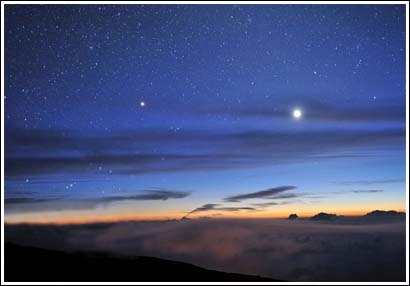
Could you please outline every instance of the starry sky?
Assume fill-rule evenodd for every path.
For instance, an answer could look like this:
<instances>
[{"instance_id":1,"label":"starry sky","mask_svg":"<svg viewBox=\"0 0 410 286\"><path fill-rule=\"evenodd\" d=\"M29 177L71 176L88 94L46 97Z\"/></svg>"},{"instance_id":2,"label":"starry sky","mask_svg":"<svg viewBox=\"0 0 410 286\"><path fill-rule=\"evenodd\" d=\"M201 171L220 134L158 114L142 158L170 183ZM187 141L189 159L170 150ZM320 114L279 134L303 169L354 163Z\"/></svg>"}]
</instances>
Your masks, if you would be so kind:
<instances>
[{"instance_id":1,"label":"starry sky","mask_svg":"<svg viewBox=\"0 0 410 286\"><path fill-rule=\"evenodd\" d=\"M17 5L5 4L5 43L5 97L5 212L7 222L75 222L135 219L165 219L208 216L223 217L282 217L294 212L304 216L324 211L342 214L361 214L374 209L405 210L405 134L406 130L405 55L405 5Z\"/></svg>"}]
</instances>

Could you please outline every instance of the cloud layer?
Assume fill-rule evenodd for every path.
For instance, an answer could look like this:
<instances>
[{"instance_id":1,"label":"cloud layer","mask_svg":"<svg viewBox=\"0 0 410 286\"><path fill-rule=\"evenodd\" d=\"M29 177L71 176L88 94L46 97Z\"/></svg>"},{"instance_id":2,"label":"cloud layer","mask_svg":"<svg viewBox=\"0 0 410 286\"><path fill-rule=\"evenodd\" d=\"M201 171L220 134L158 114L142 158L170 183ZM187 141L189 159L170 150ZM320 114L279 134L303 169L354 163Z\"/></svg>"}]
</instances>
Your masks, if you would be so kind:
<instances>
[{"instance_id":1,"label":"cloud layer","mask_svg":"<svg viewBox=\"0 0 410 286\"><path fill-rule=\"evenodd\" d=\"M62 173L87 173L91 175L112 174L122 175L173 172L181 172L240 168L300 161L310 159L364 157L371 156L371 151L381 146L400 147L405 143L405 130L401 128L371 131L349 130L342 131L338 130L280 131L270 131L262 130L229 132L205 131L182 131L178 133L160 130L152 130L144 132L124 131L113 134L80 134L67 130L18 129L14 128L6 130L5 143L5 177L15 177L31 175L45 175Z\"/></svg>"},{"instance_id":2,"label":"cloud layer","mask_svg":"<svg viewBox=\"0 0 410 286\"><path fill-rule=\"evenodd\" d=\"M108 251L116 254L152 256L191 263L211 269L232 272L261 275L289 281L403 281L405 277L405 261L406 249L405 220L394 220L389 223L373 221L369 223L355 221L324 223L305 220L293 221L273 219L267 220L248 220L199 219L162 222L134 222L110 224L60 226L7 225L5 232L6 241L43 247L70 250L89 250Z\"/></svg>"}]
</instances>

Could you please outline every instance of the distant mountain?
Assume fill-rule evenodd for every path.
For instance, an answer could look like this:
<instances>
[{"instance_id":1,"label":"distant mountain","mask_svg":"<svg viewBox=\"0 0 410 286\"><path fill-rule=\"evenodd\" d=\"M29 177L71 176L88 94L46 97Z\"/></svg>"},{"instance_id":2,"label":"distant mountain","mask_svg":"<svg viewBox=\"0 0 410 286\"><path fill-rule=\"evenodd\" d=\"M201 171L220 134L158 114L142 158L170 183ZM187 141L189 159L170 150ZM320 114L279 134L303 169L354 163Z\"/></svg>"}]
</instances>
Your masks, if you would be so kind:
<instances>
[{"instance_id":1,"label":"distant mountain","mask_svg":"<svg viewBox=\"0 0 410 286\"><path fill-rule=\"evenodd\" d=\"M396 219L405 218L405 212L398 212L393 210L387 211L375 210L364 215L362 216L356 216L346 217L341 215L325 213L326 212L321 212L315 215L310 218L311 220L320 221L332 221L337 219L337 221L342 222L350 221L350 222L354 219L360 221L362 220L367 221L373 221L371 222L378 221L383 222L390 219ZM289 215L289 219L296 219L298 215L294 214Z\"/></svg>"},{"instance_id":2,"label":"distant mountain","mask_svg":"<svg viewBox=\"0 0 410 286\"><path fill-rule=\"evenodd\" d=\"M21 246L10 243L5 243L5 281L10 282L25 282L29 281L54 282L85 282L89 281L98 282L102 281L113 282L162 282L166 281L173 282L245 282L280 281L264 277L222 272L209 270L186 263L150 257L123 257L110 255L102 253L69 253L61 251L49 250L33 247Z\"/></svg>"},{"instance_id":3,"label":"distant mountain","mask_svg":"<svg viewBox=\"0 0 410 286\"><path fill-rule=\"evenodd\" d=\"M400 218L405 216L405 213L403 212L398 212L393 210L387 211L376 210L366 214L364 217L369 218Z\"/></svg>"},{"instance_id":4,"label":"distant mountain","mask_svg":"<svg viewBox=\"0 0 410 286\"><path fill-rule=\"evenodd\" d=\"M325 221L336 219L338 216L335 214L330 214L322 212L320 213L319 213L311 217L312 220L318 220L322 221L323 220L327 220Z\"/></svg>"},{"instance_id":5,"label":"distant mountain","mask_svg":"<svg viewBox=\"0 0 410 286\"><path fill-rule=\"evenodd\" d=\"M296 214L290 214L288 218L288 219L293 220L298 219L298 215Z\"/></svg>"}]
</instances>

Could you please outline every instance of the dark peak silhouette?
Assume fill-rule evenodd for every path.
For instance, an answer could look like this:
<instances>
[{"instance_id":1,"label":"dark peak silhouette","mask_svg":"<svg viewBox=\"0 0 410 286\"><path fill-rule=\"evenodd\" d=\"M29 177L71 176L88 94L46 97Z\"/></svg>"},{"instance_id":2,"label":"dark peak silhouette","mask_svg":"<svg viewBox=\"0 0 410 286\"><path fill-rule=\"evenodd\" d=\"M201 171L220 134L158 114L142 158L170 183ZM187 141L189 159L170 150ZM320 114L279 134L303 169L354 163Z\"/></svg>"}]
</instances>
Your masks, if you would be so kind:
<instances>
[{"instance_id":1,"label":"dark peak silhouette","mask_svg":"<svg viewBox=\"0 0 410 286\"><path fill-rule=\"evenodd\" d=\"M385 211L379 210L375 210L371 212L370 212L365 215L365 217L370 218L395 218L402 217L406 214L403 212L398 212L393 210Z\"/></svg>"},{"instance_id":2,"label":"dark peak silhouette","mask_svg":"<svg viewBox=\"0 0 410 286\"><path fill-rule=\"evenodd\" d=\"M298 219L299 218L297 214L290 214L288 218L288 219L293 220Z\"/></svg>"},{"instance_id":3,"label":"dark peak silhouette","mask_svg":"<svg viewBox=\"0 0 410 286\"><path fill-rule=\"evenodd\" d=\"M191 264L151 257L142 256L130 257L113 256L105 253L85 252L79 252L71 253L60 251L18 245L7 242L5 246L5 281L14 282L36 281L69 282L91 281L96 282L102 281L111 282L115 281L122 282L184 282L204 281L212 282L235 281L233 282L280 281L258 276L223 272L205 269Z\"/></svg>"},{"instance_id":4,"label":"dark peak silhouette","mask_svg":"<svg viewBox=\"0 0 410 286\"><path fill-rule=\"evenodd\" d=\"M311 217L312 220L332 220L337 218L338 216L335 214L330 214L323 212L321 212Z\"/></svg>"}]
</instances>

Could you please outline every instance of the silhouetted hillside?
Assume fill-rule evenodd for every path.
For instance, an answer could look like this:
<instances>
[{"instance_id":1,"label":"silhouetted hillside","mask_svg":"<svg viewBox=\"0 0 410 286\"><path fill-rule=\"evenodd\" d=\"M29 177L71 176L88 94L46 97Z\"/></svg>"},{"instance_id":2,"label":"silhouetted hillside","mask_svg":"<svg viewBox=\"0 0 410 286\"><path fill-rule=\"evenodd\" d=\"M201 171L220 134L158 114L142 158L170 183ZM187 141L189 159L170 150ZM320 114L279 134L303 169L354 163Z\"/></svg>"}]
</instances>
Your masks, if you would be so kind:
<instances>
[{"instance_id":1,"label":"silhouetted hillside","mask_svg":"<svg viewBox=\"0 0 410 286\"><path fill-rule=\"evenodd\" d=\"M10 282L39 281L45 282L50 281L54 282L91 281L106 281L131 282L140 281L144 282L149 281L222 281L242 281L246 282L253 281L279 281L271 279L257 276L228 273L204 269L191 264L149 257L128 257L112 256L102 253L68 253L64 252L31 247L21 246L10 243L5 243L5 281Z\"/></svg>"}]
</instances>

